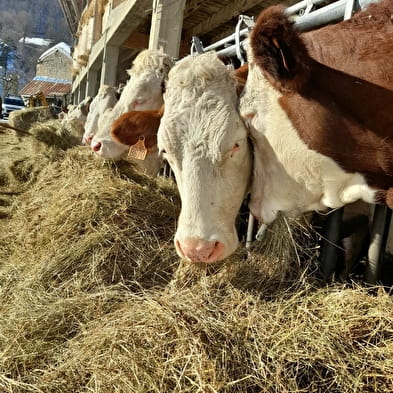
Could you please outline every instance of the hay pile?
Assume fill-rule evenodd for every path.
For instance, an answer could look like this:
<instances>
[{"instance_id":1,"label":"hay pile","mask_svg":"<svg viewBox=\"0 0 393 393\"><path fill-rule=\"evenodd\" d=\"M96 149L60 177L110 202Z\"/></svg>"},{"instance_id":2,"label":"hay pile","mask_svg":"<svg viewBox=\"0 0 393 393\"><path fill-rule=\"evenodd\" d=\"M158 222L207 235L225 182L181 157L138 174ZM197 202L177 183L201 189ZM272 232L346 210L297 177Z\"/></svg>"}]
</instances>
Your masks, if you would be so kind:
<instances>
[{"instance_id":1,"label":"hay pile","mask_svg":"<svg viewBox=\"0 0 393 393\"><path fill-rule=\"evenodd\" d=\"M27 132L23 130L19 131L8 127L8 124L0 124L0 219L8 218L10 213L10 206L15 197L19 195L29 188L36 179L41 170L52 162L59 160L63 155L65 150L80 143L80 140L60 124L62 123L58 120L53 120L45 122L33 124Z\"/></svg>"},{"instance_id":2,"label":"hay pile","mask_svg":"<svg viewBox=\"0 0 393 393\"><path fill-rule=\"evenodd\" d=\"M262 242L256 244L248 256L243 248L227 261L216 266L194 266L178 260L172 242L180 203L174 184L164 178L150 179L128 165L105 163L95 159L85 148L77 147L68 150L43 168L29 188L15 200L7 227L0 236L0 392L94 393L133 392L138 393L201 392L205 393L304 392L372 392L385 393L393 391L393 306L391 298L383 291L372 291L356 286L322 286L313 278L317 251L314 236L302 222L281 219L270 229Z\"/></svg>"},{"instance_id":3,"label":"hay pile","mask_svg":"<svg viewBox=\"0 0 393 393\"><path fill-rule=\"evenodd\" d=\"M36 107L26 108L19 110L12 111L9 116L9 120L8 121L11 126L27 131L33 124L38 123L43 123L52 120L54 117L49 106L42 106Z\"/></svg>"}]
</instances>

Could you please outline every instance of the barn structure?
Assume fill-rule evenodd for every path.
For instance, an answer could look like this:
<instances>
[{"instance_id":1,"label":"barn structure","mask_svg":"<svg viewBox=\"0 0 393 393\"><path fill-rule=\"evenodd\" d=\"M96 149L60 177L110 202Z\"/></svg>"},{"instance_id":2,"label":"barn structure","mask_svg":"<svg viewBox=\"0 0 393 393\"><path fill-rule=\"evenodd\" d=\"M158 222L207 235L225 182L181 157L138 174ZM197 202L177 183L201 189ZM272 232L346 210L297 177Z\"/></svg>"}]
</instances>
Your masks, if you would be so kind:
<instances>
[{"instance_id":1,"label":"barn structure","mask_svg":"<svg viewBox=\"0 0 393 393\"><path fill-rule=\"evenodd\" d=\"M59 0L71 32L75 38L73 54L73 76L72 99L75 104L87 96L94 96L102 83L115 86L127 80L126 69L130 68L132 59L144 48L161 49L175 58L182 57L190 52L192 36L197 36L206 46L234 32L239 15L257 16L263 8L279 3L288 6L299 1L297 0L149 0Z\"/></svg>"}]
</instances>

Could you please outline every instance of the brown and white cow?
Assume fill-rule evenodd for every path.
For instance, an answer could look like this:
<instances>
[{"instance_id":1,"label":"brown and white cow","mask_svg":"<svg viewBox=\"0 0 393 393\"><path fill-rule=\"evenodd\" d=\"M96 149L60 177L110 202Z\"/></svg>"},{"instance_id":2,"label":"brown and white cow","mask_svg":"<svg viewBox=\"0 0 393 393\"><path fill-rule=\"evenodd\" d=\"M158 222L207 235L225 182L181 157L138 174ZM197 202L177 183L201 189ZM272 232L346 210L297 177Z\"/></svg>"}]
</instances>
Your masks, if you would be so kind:
<instances>
[{"instance_id":1,"label":"brown and white cow","mask_svg":"<svg viewBox=\"0 0 393 393\"><path fill-rule=\"evenodd\" d=\"M392 208L391 189L393 182L393 113L386 109L393 106L393 62L389 54L393 46L393 26L391 18L393 7L391 1L385 0L348 20L322 30L334 40L331 46L321 47L321 62L317 62L309 55L304 42L280 6L271 7L260 15L250 36L249 73L240 106L241 115L248 120L254 143L254 173L251 194L250 210L263 222L272 222L279 211L295 215L305 211L339 207L360 199L369 203L385 202ZM327 66L336 63L341 66L342 70Z\"/></svg>"},{"instance_id":2,"label":"brown and white cow","mask_svg":"<svg viewBox=\"0 0 393 393\"><path fill-rule=\"evenodd\" d=\"M157 50L144 50L135 59L133 63L133 67L128 71L130 78L125 87L119 100L112 110L107 110L100 119L98 129L91 143L91 147L96 154L104 158L117 160L126 157L130 147L129 145L122 144L113 139L111 135L112 124L123 114L130 111L159 110L163 103L163 94L164 82L173 63L171 57ZM157 173L162 163L161 159L157 152L150 152L147 160L132 160L149 174L154 175ZM150 162L156 161L156 165L145 165ZM149 168L154 168L154 174Z\"/></svg>"},{"instance_id":3,"label":"brown and white cow","mask_svg":"<svg viewBox=\"0 0 393 393\"><path fill-rule=\"evenodd\" d=\"M392 185L391 154L392 113L387 110L393 104L391 88L393 71L390 56L392 46L391 2L386 0L349 21L327 28L339 41L332 41L332 46L322 47L323 53L314 57L319 63L308 54L306 46L281 8L273 7L263 13L250 39L249 74L239 110L249 123L254 147L254 166L251 190L251 208L254 214L266 223L273 221L280 210L293 216L309 210L323 210L329 207L337 207L361 199L367 202L389 201L389 190ZM237 112L231 103L236 101L235 83L211 54L183 59L170 73L165 97L165 110L158 134L158 145L174 171L182 200L182 207L175 243L179 255L193 261L213 262L225 258L235 250L238 242L234 226L235 218L250 179L250 150L247 143L247 132L238 120ZM343 69L329 68L337 59ZM318 51L309 45L311 53ZM351 56L346 61L339 56ZM315 34L324 34L322 30Z\"/></svg>"}]
</instances>

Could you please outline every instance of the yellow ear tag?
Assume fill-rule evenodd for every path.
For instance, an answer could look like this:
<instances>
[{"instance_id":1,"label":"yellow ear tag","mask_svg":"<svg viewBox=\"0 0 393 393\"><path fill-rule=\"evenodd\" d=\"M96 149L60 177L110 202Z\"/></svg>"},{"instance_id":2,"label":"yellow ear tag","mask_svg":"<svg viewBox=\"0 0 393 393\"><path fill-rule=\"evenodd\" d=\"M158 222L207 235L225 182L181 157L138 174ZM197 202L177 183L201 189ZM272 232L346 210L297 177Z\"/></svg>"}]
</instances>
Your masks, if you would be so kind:
<instances>
[{"instance_id":1,"label":"yellow ear tag","mask_svg":"<svg viewBox=\"0 0 393 393\"><path fill-rule=\"evenodd\" d=\"M145 160L148 151L145 145L145 136L140 136L138 142L133 145L130 146L128 153L127 158L131 159Z\"/></svg>"}]
</instances>

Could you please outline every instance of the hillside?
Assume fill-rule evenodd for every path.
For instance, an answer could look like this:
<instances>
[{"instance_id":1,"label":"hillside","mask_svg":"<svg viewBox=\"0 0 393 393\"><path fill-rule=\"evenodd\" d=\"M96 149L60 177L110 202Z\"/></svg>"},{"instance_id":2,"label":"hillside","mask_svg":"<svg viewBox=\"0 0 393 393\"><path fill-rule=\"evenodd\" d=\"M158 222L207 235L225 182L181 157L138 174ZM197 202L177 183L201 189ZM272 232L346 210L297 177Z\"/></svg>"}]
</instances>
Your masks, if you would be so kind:
<instances>
[{"instance_id":1,"label":"hillside","mask_svg":"<svg viewBox=\"0 0 393 393\"><path fill-rule=\"evenodd\" d=\"M19 88L27 83L35 74L35 68L36 62L41 53L49 48L45 46L37 46L20 42L20 39L26 37L38 37L52 40L53 44L63 41L71 45L72 43L72 38L68 29L58 1L37 0L33 1L25 0L0 0L0 41L4 42L10 48L11 52L0 49L0 66L7 68L7 74L12 73L19 75Z\"/></svg>"}]
</instances>

